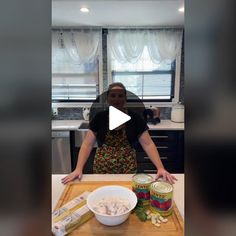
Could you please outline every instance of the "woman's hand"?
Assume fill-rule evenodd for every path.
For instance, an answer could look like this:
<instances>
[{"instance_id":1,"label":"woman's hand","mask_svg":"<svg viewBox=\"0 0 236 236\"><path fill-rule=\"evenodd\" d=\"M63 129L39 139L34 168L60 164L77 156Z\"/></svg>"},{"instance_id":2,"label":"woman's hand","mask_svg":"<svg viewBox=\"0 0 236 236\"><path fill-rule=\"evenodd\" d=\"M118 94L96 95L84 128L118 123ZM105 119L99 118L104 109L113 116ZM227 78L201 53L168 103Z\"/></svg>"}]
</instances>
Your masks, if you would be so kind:
<instances>
[{"instance_id":1,"label":"woman's hand","mask_svg":"<svg viewBox=\"0 0 236 236\"><path fill-rule=\"evenodd\" d=\"M161 169L158 169L157 173L156 180L160 178L161 177L163 177L163 180L169 182L170 184L174 184L175 182L176 181L177 181L176 177L175 177L172 175L167 171L163 168L159 168Z\"/></svg>"},{"instance_id":2,"label":"woman's hand","mask_svg":"<svg viewBox=\"0 0 236 236\"><path fill-rule=\"evenodd\" d=\"M80 181L82 178L82 171L80 170L75 170L61 180L62 183L65 184L76 179L77 177Z\"/></svg>"}]
</instances>

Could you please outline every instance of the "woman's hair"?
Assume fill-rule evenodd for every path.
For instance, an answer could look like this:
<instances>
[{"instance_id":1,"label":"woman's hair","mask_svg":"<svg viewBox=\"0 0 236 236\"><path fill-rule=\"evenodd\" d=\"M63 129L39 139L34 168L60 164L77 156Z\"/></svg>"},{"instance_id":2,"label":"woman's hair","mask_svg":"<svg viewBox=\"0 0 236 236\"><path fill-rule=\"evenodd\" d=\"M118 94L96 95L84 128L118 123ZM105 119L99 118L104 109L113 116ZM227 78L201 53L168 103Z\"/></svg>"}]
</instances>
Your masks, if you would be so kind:
<instances>
[{"instance_id":1,"label":"woman's hair","mask_svg":"<svg viewBox=\"0 0 236 236\"><path fill-rule=\"evenodd\" d=\"M120 82L116 82L111 84L110 84L107 91L107 95L108 95L111 89L115 87L119 87L123 89L125 92L126 95L126 90L125 86L121 83Z\"/></svg>"}]
</instances>

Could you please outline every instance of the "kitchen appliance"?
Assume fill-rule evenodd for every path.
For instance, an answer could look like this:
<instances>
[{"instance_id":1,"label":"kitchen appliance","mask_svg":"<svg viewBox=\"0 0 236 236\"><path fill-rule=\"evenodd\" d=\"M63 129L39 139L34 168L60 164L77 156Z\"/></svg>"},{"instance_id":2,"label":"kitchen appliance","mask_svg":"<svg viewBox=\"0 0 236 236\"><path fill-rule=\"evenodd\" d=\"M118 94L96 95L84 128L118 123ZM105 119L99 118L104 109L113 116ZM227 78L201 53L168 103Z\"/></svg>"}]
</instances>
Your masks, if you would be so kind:
<instances>
[{"instance_id":1,"label":"kitchen appliance","mask_svg":"<svg viewBox=\"0 0 236 236\"><path fill-rule=\"evenodd\" d=\"M171 116L171 121L179 123L183 123L184 121L184 105L183 105L179 103L177 104L172 107Z\"/></svg>"},{"instance_id":2,"label":"kitchen appliance","mask_svg":"<svg viewBox=\"0 0 236 236\"><path fill-rule=\"evenodd\" d=\"M70 142L70 131L52 131L52 174L69 174L71 171L71 161Z\"/></svg>"},{"instance_id":3,"label":"kitchen appliance","mask_svg":"<svg viewBox=\"0 0 236 236\"><path fill-rule=\"evenodd\" d=\"M157 125L155 124L160 123L160 108L150 106L150 108L145 109L144 112L144 119L145 119L147 123L152 123L150 124Z\"/></svg>"},{"instance_id":4,"label":"kitchen appliance","mask_svg":"<svg viewBox=\"0 0 236 236\"><path fill-rule=\"evenodd\" d=\"M88 121L89 119L90 112L90 108L88 107L83 107L83 117L85 121Z\"/></svg>"}]
</instances>

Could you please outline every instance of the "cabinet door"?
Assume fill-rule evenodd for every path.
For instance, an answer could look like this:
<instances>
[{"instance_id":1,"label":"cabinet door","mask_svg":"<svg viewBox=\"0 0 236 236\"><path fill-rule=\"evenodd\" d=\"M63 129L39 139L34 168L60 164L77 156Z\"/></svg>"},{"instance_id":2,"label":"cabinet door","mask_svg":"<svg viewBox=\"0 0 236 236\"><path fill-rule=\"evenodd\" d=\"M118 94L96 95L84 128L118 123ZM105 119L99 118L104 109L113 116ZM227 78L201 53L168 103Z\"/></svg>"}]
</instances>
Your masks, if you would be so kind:
<instances>
[{"instance_id":1,"label":"cabinet door","mask_svg":"<svg viewBox=\"0 0 236 236\"><path fill-rule=\"evenodd\" d=\"M150 131L150 135L154 143L160 152L161 151L175 151L178 145L178 131Z\"/></svg>"},{"instance_id":2,"label":"cabinet door","mask_svg":"<svg viewBox=\"0 0 236 236\"><path fill-rule=\"evenodd\" d=\"M138 163L138 165L137 172L140 173L154 174L158 172L157 171L155 167L152 163Z\"/></svg>"},{"instance_id":3,"label":"cabinet door","mask_svg":"<svg viewBox=\"0 0 236 236\"><path fill-rule=\"evenodd\" d=\"M148 162L152 163L150 159L147 154L143 151L141 152L136 152L136 156L138 164L139 162L142 163ZM169 157L168 157L169 155L165 153L166 154L160 155L160 157L163 163L164 162L169 161Z\"/></svg>"},{"instance_id":4,"label":"cabinet door","mask_svg":"<svg viewBox=\"0 0 236 236\"><path fill-rule=\"evenodd\" d=\"M157 169L156 168L153 164L154 163L138 163L138 170L137 168L138 173L155 173L153 174L157 173ZM165 164L163 163L165 167L166 170L171 173L183 173L182 169L181 168L178 163L171 163Z\"/></svg>"},{"instance_id":5,"label":"cabinet door","mask_svg":"<svg viewBox=\"0 0 236 236\"><path fill-rule=\"evenodd\" d=\"M153 141L156 146L163 164L166 169L171 172L178 173L183 173L184 171L184 132L182 131L164 131L150 130L149 132L151 137ZM138 145L136 151L137 149L137 161L139 165L139 167L138 171L141 172L147 172L152 173L155 168L151 161L142 148L141 145Z\"/></svg>"},{"instance_id":6,"label":"cabinet door","mask_svg":"<svg viewBox=\"0 0 236 236\"><path fill-rule=\"evenodd\" d=\"M76 167L77 163L78 155L80 148L80 146L81 142L78 143L78 137L76 136L80 135L76 132L74 131L71 131L71 137L70 141L71 145L71 161L72 169L73 171ZM96 150L96 147L94 147L91 152L89 157L84 167L83 172L85 174L92 174L93 172L93 163Z\"/></svg>"},{"instance_id":7,"label":"cabinet door","mask_svg":"<svg viewBox=\"0 0 236 236\"><path fill-rule=\"evenodd\" d=\"M87 161L85 165L83 170L83 174L92 174L93 172L93 163L96 151L96 148L93 148ZM78 160L78 155L80 148L76 148L75 154L76 152L76 154L74 158L75 158L75 161L72 163L74 163L73 170L76 168L77 158Z\"/></svg>"}]
</instances>

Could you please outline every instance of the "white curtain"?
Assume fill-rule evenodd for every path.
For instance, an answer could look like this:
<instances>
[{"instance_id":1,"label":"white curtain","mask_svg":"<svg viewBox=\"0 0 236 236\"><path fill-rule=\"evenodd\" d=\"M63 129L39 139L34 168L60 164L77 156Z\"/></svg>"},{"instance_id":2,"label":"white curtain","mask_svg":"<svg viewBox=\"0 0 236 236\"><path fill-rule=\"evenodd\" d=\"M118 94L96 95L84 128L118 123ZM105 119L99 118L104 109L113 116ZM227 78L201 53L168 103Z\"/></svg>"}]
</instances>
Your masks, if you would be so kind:
<instances>
[{"instance_id":1,"label":"white curtain","mask_svg":"<svg viewBox=\"0 0 236 236\"><path fill-rule=\"evenodd\" d=\"M182 31L178 30L160 30L156 31L152 30L147 32L147 40L146 40L148 48L149 54L153 62L157 63L160 61L167 59L172 61L181 53L182 37Z\"/></svg>"},{"instance_id":2,"label":"white curtain","mask_svg":"<svg viewBox=\"0 0 236 236\"><path fill-rule=\"evenodd\" d=\"M59 54L62 49L65 51L63 52L68 54L68 60L71 60L72 63L81 65L79 64L89 63L94 61L98 55L98 51L100 40L100 31L98 30L86 30L82 29L82 30L67 31L65 30L57 31L53 31L52 34L52 60L57 60Z\"/></svg>"},{"instance_id":3,"label":"white curtain","mask_svg":"<svg viewBox=\"0 0 236 236\"><path fill-rule=\"evenodd\" d=\"M136 63L142 55L144 46L144 31L139 31L135 30L129 31L131 30L118 30L116 31L109 31L108 38L110 48L113 54L121 63L125 63L127 62L132 63Z\"/></svg>"},{"instance_id":4,"label":"white curtain","mask_svg":"<svg viewBox=\"0 0 236 236\"><path fill-rule=\"evenodd\" d=\"M60 62L62 52L61 35L60 31L53 31L52 34L52 63L55 64Z\"/></svg>"},{"instance_id":5,"label":"white curtain","mask_svg":"<svg viewBox=\"0 0 236 236\"><path fill-rule=\"evenodd\" d=\"M113 57L121 63L135 63L139 60L143 53L145 47L147 46L150 57L154 63L159 63L164 60L169 60L173 61L181 51L182 37L182 30L137 30L109 30L108 37L109 46Z\"/></svg>"}]
</instances>

